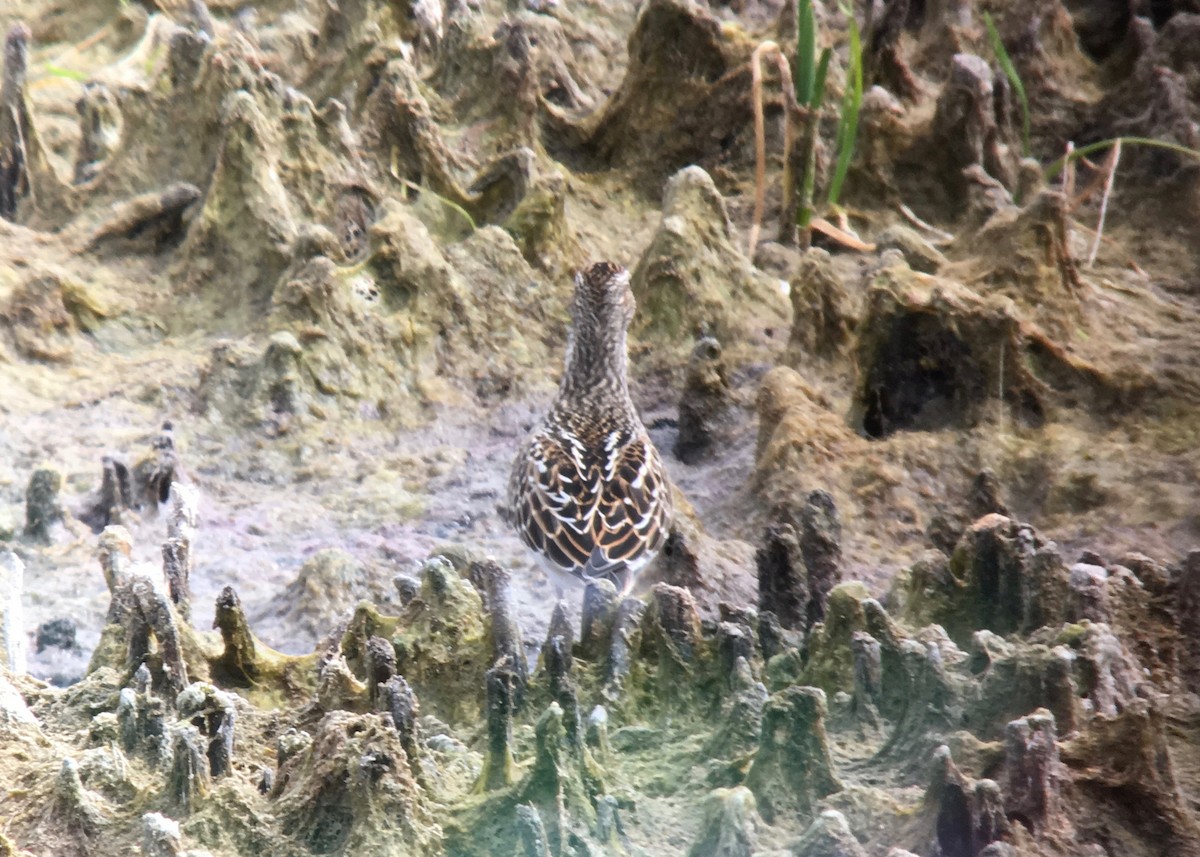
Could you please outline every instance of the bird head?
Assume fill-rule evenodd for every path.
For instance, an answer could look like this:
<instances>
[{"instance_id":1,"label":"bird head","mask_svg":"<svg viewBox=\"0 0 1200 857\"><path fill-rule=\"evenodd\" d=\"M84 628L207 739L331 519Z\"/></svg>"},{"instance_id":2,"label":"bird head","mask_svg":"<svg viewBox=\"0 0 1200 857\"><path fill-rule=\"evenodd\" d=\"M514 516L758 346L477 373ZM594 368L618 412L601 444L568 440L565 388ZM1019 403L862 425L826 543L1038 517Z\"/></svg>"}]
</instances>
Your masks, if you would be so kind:
<instances>
[{"instance_id":1,"label":"bird head","mask_svg":"<svg viewBox=\"0 0 1200 857\"><path fill-rule=\"evenodd\" d=\"M595 263L580 271L575 278L575 295L572 310L573 320L577 326L586 325L604 330L619 322L622 329L627 328L633 317L636 304L630 285L630 275L625 268L613 262L602 261Z\"/></svg>"}]
</instances>

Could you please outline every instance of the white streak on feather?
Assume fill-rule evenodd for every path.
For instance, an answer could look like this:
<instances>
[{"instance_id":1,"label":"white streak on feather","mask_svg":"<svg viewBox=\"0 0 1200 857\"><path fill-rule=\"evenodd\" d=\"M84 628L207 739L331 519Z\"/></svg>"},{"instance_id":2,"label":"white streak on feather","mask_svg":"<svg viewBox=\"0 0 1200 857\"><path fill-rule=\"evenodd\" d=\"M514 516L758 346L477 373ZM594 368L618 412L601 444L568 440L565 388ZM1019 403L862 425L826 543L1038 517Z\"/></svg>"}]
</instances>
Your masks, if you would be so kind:
<instances>
[{"instance_id":1,"label":"white streak on feather","mask_svg":"<svg viewBox=\"0 0 1200 857\"><path fill-rule=\"evenodd\" d=\"M630 483L630 487L636 489L640 489L642 488L649 469L649 459L648 455L639 468L635 479Z\"/></svg>"}]
</instances>

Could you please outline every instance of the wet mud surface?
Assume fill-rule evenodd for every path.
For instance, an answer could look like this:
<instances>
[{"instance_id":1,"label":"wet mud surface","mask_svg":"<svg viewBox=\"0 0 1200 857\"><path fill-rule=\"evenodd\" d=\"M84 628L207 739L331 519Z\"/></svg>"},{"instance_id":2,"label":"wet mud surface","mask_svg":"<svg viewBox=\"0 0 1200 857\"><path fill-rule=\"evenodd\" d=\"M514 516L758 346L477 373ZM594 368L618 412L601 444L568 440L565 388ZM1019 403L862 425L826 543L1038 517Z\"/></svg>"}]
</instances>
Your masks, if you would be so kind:
<instances>
[{"instance_id":1,"label":"wet mud surface","mask_svg":"<svg viewBox=\"0 0 1200 857\"><path fill-rule=\"evenodd\" d=\"M1108 4L875 4L870 74L839 223L854 240L821 235L807 251L781 240L784 124L805 127L765 66L766 212L758 245L748 252L756 187L751 52L770 38L796 63L794 10L774 2L518 3L78 4L17 0L0 12L7 39L0 128L0 666L0 854L211 853L850 855L1200 854L1196 593L1200 528L1200 163L1175 150L1124 145L1097 240L1107 152L1056 172L1064 151L1122 135L1200 146L1200 19L1186 3L1111 13ZM500 514L514 449L551 402L561 369L573 271L601 257L627 265L638 304L630 352L632 396L666 461L679 508L672 542L630 601L600 589L557 593ZM849 37L843 13L817 7L835 105L845 84ZM982 23L987 5L1031 103L1031 157L1022 158L1021 109ZM836 108L820 122L821 182L829 178Z\"/></svg>"}]
</instances>

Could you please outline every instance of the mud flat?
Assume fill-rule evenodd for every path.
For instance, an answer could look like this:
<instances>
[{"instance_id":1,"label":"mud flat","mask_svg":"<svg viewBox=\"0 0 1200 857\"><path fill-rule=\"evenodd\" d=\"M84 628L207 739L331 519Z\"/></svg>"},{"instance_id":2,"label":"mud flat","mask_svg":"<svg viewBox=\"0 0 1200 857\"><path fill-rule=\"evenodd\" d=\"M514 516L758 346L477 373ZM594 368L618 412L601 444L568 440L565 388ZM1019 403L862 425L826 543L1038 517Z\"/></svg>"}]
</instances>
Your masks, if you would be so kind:
<instances>
[{"instance_id":1,"label":"mud flat","mask_svg":"<svg viewBox=\"0 0 1200 857\"><path fill-rule=\"evenodd\" d=\"M868 69L858 144L832 224L809 248L795 244L782 143L800 137L808 120L780 91L778 65L765 64L765 206L757 247L747 249L756 189L752 52L769 38L796 64L794 8L769 2L522 3L72 4L19 0L5 6L0 177L0 854L728 855L1146 855L1199 853L1200 349L1200 166L1200 19L1182 2L1116 13L1099 3L1012 3L991 13L1030 108L1027 148L1020 100L975 4L859 7ZM510 457L557 383L572 271L595 257L628 265L639 307L632 334L633 394L669 464L680 512L665 555L633 599L599 585L559 600L500 519ZM817 126L818 187L827 183L851 43L843 12L817 6L818 44L831 46L830 107ZM1058 168L1065 151L1121 136L1175 146L1133 144Z\"/></svg>"}]
</instances>

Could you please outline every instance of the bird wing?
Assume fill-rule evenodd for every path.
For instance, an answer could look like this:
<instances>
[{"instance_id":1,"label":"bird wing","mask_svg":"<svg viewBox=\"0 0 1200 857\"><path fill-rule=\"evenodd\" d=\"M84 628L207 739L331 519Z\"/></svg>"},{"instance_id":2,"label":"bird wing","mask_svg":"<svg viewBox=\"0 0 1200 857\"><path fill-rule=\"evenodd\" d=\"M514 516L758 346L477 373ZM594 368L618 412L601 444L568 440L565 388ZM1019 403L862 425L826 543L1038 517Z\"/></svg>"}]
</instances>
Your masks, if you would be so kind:
<instances>
[{"instance_id":1,"label":"bird wing","mask_svg":"<svg viewBox=\"0 0 1200 857\"><path fill-rule=\"evenodd\" d=\"M586 442L569 430L548 428L532 437L527 457L514 475L518 478L514 509L518 527L527 544L541 552L556 565L581 577L611 576L625 565L637 566L663 545L670 508L669 490L657 452L643 433L632 429L614 429Z\"/></svg>"}]
</instances>

